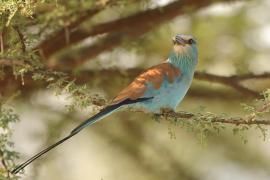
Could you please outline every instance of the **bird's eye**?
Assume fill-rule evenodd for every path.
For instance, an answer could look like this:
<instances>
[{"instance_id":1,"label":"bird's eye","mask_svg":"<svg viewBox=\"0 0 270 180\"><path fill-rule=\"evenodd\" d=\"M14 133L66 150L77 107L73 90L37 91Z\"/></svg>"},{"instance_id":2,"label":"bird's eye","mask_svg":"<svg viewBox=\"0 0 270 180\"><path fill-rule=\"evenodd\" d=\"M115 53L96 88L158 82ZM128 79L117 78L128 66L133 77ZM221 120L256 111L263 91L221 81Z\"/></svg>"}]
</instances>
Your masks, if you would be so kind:
<instances>
[{"instance_id":1,"label":"bird's eye","mask_svg":"<svg viewBox=\"0 0 270 180\"><path fill-rule=\"evenodd\" d=\"M188 42L188 44L195 44L195 40L193 39L189 39Z\"/></svg>"}]
</instances>

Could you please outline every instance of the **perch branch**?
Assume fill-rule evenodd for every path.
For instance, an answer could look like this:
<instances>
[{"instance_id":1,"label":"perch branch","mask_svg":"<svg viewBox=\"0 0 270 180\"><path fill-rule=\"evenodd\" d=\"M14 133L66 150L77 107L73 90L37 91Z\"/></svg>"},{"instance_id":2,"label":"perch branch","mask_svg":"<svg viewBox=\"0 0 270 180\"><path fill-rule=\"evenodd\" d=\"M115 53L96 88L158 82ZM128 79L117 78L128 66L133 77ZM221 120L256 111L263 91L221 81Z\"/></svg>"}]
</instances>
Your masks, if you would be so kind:
<instances>
[{"instance_id":1,"label":"perch branch","mask_svg":"<svg viewBox=\"0 0 270 180\"><path fill-rule=\"evenodd\" d=\"M212 117L211 118L210 120L202 114L196 114L184 112L165 112L167 113L160 114L156 114L156 116L161 117L159 118L166 117L173 118L190 120L193 118L195 118L199 120L215 123L220 123L238 125L270 125L270 120L266 120L250 119L246 119L239 117L232 118L234 117L225 118L216 116Z\"/></svg>"}]
</instances>

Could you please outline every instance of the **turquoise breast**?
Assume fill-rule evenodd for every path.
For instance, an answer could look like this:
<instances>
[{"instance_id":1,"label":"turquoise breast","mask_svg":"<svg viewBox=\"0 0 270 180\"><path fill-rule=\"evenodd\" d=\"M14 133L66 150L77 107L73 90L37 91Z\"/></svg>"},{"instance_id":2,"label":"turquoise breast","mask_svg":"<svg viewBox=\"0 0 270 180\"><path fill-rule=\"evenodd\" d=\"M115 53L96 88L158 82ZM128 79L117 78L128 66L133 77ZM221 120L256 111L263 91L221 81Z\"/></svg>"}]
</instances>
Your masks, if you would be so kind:
<instances>
[{"instance_id":1,"label":"turquoise breast","mask_svg":"<svg viewBox=\"0 0 270 180\"><path fill-rule=\"evenodd\" d=\"M193 76L193 72L192 74L182 74L173 81L174 82L169 82L169 80L165 77L163 82L160 88L159 89L155 89L152 84L147 84L147 90L144 95L143 97L153 97L153 99L143 102L136 104L136 108L143 108L147 109L147 110L155 113L159 113L161 109L165 108L169 108L170 109L175 110L177 106L182 100L186 94L191 84Z\"/></svg>"}]
</instances>

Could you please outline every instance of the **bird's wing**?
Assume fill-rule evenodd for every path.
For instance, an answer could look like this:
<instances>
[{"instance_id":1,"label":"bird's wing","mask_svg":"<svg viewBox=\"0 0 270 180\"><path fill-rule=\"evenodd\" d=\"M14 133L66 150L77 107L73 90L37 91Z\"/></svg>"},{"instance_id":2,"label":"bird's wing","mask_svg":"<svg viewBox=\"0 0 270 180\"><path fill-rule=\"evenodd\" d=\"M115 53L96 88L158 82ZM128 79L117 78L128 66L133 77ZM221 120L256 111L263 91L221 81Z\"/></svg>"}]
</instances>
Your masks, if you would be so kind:
<instances>
[{"instance_id":1,"label":"bird's wing","mask_svg":"<svg viewBox=\"0 0 270 180\"><path fill-rule=\"evenodd\" d=\"M135 100L142 97L147 89L147 83L151 83L155 89L159 89L163 81L165 76L167 77L170 82L173 82L175 78L179 75L180 75L180 70L171 64L167 62L151 67L144 72L135 78L135 80L128 86L124 89L113 99L112 104L118 103L127 99L134 100Z\"/></svg>"}]
</instances>

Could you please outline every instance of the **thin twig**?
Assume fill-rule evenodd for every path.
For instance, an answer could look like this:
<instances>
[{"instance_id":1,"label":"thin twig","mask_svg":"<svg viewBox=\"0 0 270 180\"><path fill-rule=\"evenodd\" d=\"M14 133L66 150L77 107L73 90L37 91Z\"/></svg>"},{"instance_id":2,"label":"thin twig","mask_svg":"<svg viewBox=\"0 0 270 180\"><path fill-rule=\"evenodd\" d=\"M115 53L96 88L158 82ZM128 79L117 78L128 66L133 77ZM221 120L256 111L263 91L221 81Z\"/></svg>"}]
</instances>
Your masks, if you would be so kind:
<instances>
[{"instance_id":1,"label":"thin twig","mask_svg":"<svg viewBox=\"0 0 270 180\"><path fill-rule=\"evenodd\" d=\"M21 45L22 52L26 52L26 47L24 35L23 35L18 26L13 26L13 27L17 33L19 37Z\"/></svg>"},{"instance_id":2,"label":"thin twig","mask_svg":"<svg viewBox=\"0 0 270 180\"><path fill-rule=\"evenodd\" d=\"M1 31L0 34L0 53L3 54L4 52L4 35L6 30L6 26L3 26Z\"/></svg>"}]
</instances>

